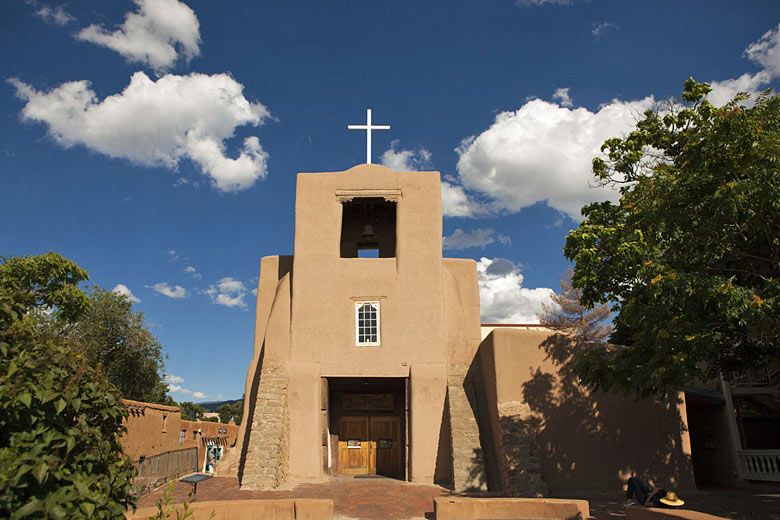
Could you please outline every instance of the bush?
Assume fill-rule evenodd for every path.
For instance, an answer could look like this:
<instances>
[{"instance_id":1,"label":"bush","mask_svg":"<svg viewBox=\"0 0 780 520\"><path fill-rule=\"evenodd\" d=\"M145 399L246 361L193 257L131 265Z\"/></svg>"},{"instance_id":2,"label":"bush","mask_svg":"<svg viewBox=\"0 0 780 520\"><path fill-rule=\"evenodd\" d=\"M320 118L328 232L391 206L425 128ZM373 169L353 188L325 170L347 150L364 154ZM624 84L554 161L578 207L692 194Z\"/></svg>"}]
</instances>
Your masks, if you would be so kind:
<instances>
[{"instance_id":1,"label":"bush","mask_svg":"<svg viewBox=\"0 0 780 520\"><path fill-rule=\"evenodd\" d=\"M120 402L118 392L88 360L86 356L65 343L36 337L24 324L24 316L31 312L25 301L0 287L0 517L13 519L28 518L122 518L127 507L133 505L131 483L135 471L129 460L123 456L119 440L127 412Z\"/></svg>"}]
</instances>

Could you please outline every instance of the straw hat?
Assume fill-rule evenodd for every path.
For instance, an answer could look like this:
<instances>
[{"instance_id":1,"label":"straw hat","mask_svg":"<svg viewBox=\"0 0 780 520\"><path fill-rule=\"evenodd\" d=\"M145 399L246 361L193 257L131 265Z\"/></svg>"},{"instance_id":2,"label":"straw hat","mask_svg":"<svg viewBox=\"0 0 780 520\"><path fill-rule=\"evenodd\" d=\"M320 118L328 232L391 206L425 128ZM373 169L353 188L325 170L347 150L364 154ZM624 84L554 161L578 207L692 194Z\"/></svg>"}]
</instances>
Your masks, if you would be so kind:
<instances>
[{"instance_id":1,"label":"straw hat","mask_svg":"<svg viewBox=\"0 0 780 520\"><path fill-rule=\"evenodd\" d=\"M660 498L660 502L666 505L677 507L684 505L685 502L678 497L675 492L670 491L662 498Z\"/></svg>"}]
</instances>

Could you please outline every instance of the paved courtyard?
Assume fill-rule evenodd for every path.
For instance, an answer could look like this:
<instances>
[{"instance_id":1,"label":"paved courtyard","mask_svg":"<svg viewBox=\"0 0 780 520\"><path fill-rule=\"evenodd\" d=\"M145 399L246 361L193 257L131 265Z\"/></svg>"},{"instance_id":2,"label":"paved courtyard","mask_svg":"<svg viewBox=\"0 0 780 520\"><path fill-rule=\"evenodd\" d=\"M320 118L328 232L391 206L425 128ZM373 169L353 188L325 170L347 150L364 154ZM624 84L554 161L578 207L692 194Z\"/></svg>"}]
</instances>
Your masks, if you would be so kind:
<instances>
[{"instance_id":1,"label":"paved courtyard","mask_svg":"<svg viewBox=\"0 0 780 520\"><path fill-rule=\"evenodd\" d=\"M734 489L708 490L691 493L681 493L681 498L686 501L686 508L736 520L780 520L780 490L767 491ZM584 493L576 497L588 500L591 508L591 515L598 520L605 520L627 517L622 509L625 499L625 493Z\"/></svg>"},{"instance_id":2,"label":"paved courtyard","mask_svg":"<svg viewBox=\"0 0 780 520\"><path fill-rule=\"evenodd\" d=\"M197 501L224 500L237 500L271 498L325 498L333 500L337 516L343 518L366 519L433 519L433 498L441 496L453 496L448 490L436 486L411 484L392 479L336 477L322 483L300 484L289 489L270 491L243 491L238 489L237 479L228 477L217 477L198 484ZM730 490L710 490L682 495L689 508L736 520L780 520L780 490ZM584 493L575 497L589 500L592 516L598 520L608 520L625 517L622 507L625 502L624 493ZM183 502L192 488L190 484L177 482L174 491L175 502ZM162 495L162 488L140 498L137 507L153 506Z\"/></svg>"},{"instance_id":3,"label":"paved courtyard","mask_svg":"<svg viewBox=\"0 0 780 520\"><path fill-rule=\"evenodd\" d=\"M198 501L260 499L267 498L324 498L333 500L337 516L359 519L388 519L433 518L433 497L450 496L450 491L436 486L412 484L388 478L364 478L336 477L322 483L299 484L291 489L268 491L253 491L239 490L237 479L230 477L216 477L198 484L197 497ZM163 487L141 498L138 502L137 507L153 506L162 495ZM190 484L176 482L174 493L176 503L184 501L192 488Z\"/></svg>"}]
</instances>

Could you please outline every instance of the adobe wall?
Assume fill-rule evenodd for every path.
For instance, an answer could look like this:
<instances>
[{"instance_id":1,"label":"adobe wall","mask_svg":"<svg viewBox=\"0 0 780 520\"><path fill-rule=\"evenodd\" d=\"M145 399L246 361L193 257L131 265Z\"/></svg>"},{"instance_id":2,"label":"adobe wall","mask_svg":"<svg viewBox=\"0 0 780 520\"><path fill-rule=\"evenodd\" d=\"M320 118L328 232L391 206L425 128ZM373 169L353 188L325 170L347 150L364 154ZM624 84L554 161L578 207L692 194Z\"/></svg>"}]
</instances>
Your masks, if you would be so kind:
<instances>
[{"instance_id":1,"label":"adobe wall","mask_svg":"<svg viewBox=\"0 0 780 520\"><path fill-rule=\"evenodd\" d=\"M226 447L232 447L236 445L239 427L234 424L217 423L208 421L198 421L180 420L180 430L186 431L185 438L185 442L178 449L194 447L200 448L202 444L200 440L203 436L212 438L219 437L226 437ZM200 436L195 434L200 430Z\"/></svg>"},{"instance_id":2,"label":"adobe wall","mask_svg":"<svg viewBox=\"0 0 780 520\"><path fill-rule=\"evenodd\" d=\"M442 258L444 294L444 315L445 345L447 362L451 364L471 364L481 340L480 333L480 303L476 267L476 261L469 259Z\"/></svg>"},{"instance_id":3,"label":"adobe wall","mask_svg":"<svg viewBox=\"0 0 780 520\"><path fill-rule=\"evenodd\" d=\"M120 442L125 453L134 461L138 460L141 456L147 457L169 451L180 449L179 443L180 427L181 418L179 408L163 405L127 400L122 402L129 407L129 414L125 422L126 432L122 435Z\"/></svg>"},{"instance_id":4,"label":"adobe wall","mask_svg":"<svg viewBox=\"0 0 780 520\"><path fill-rule=\"evenodd\" d=\"M480 343L479 300L475 262L471 260L442 259L441 246L442 233L440 179L439 172L396 172L379 165L359 165L345 172L299 174L297 180L295 240L295 257L263 257L258 289L254 354L247 374L245 408L237 443L242 447L240 477L242 488L272 487L280 479L271 466L287 463L283 476L292 480L318 480L324 476L322 449L322 377L409 377L409 479L418 482L448 481L453 475L452 436L449 427L450 410L444 407L454 365L469 366ZM342 203L356 197L380 197L397 202L395 258L340 258ZM380 346L356 346L355 301L380 301ZM289 433L288 453L279 453L278 438ZM470 409L460 411L454 419L462 421ZM279 403L284 410L273 409Z\"/></svg>"},{"instance_id":5,"label":"adobe wall","mask_svg":"<svg viewBox=\"0 0 780 520\"><path fill-rule=\"evenodd\" d=\"M165 405L127 400L122 401L129 409L129 414L125 424L127 430L122 436L120 440L124 451L133 461L137 461L141 456L148 457L169 451L178 450L195 447L200 449L202 444L201 437L218 437L225 436L228 447L234 446L238 435L239 427L234 424L227 424L204 421L195 421L181 420L180 408ZM181 431L185 432L184 442L180 441ZM163 430L163 417L165 417L165 427ZM218 432L225 429L225 433ZM196 434L200 430L200 435Z\"/></svg>"},{"instance_id":6,"label":"adobe wall","mask_svg":"<svg viewBox=\"0 0 780 520\"><path fill-rule=\"evenodd\" d=\"M442 234L440 180L439 172L395 172L382 166L363 164L343 172L299 174L297 178L295 242L290 361L320 363L323 376L376 376L407 377L411 363L445 362L441 241ZM396 256L392 258L340 258L340 234L343 197L369 197L383 194L398 200ZM355 300L375 300L380 302L380 326L381 346L356 348L355 343Z\"/></svg>"},{"instance_id":7,"label":"adobe wall","mask_svg":"<svg viewBox=\"0 0 780 520\"><path fill-rule=\"evenodd\" d=\"M242 445L247 426L251 421L252 410L249 405L254 401L253 395L256 391L257 383L260 371L260 364L267 329L272 307L275 300L280 280L289 274L292 268L293 256L275 256L262 257L260 264L260 275L258 280L253 355L248 367L245 385L245 394L243 415L238 434L238 443Z\"/></svg>"},{"instance_id":8,"label":"adobe wall","mask_svg":"<svg viewBox=\"0 0 780 520\"><path fill-rule=\"evenodd\" d=\"M434 515L437 520L469 520L490 518L496 520L506 519L511 520L533 519L538 520L550 519L567 520L591 520L589 503L585 500L557 499L501 498L497 497L487 498L461 497L436 497L434 501Z\"/></svg>"},{"instance_id":9,"label":"adobe wall","mask_svg":"<svg viewBox=\"0 0 780 520\"><path fill-rule=\"evenodd\" d=\"M295 499L253 499L243 500L197 501L190 504L188 511L190 520L257 520L261 519L286 520L331 520L334 516L334 507L333 500L327 499L297 498ZM159 513L156 507L140 508L133 512L128 512L126 516L127 520L145 520L156 517ZM174 515L181 518L185 514L183 506L179 504L173 504L167 508Z\"/></svg>"},{"instance_id":10,"label":"adobe wall","mask_svg":"<svg viewBox=\"0 0 780 520\"><path fill-rule=\"evenodd\" d=\"M654 484L677 490L694 489L694 483L684 403L643 401L637 402L619 395L587 391L579 386L572 370L572 350L570 340L546 330L495 329L482 344L480 355L490 357L495 368L495 405L503 421L502 430L510 429L512 416L520 417L519 421L537 418L536 445L544 479L552 494L573 490L621 490L629 476L636 475ZM504 450L511 449L504 440Z\"/></svg>"},{"instance_id":11,"label":"adobe wall","mask_svg":"<svg viewBox=\"0 0 780 520\"><path fill-rule=\"evenodd\" d=\"M253 356L249 364L245 381L244 406L241 424L238 428L236 444L241 452L237 455L239 460L235 467L236 473L246 455L248 438L247 433L254 421L255 406L262 363L266 350L270 351L269 358L279 357L286 359L289 343L290 280L293 261L293 255L276 255L262 258L260 264L260 274L258 279ZM273 324L270 338L266 338L271 320ZM270 348L264 349L267 342ZM276 312L271 313L275 306Z\"/></svg>"}]
</instances>

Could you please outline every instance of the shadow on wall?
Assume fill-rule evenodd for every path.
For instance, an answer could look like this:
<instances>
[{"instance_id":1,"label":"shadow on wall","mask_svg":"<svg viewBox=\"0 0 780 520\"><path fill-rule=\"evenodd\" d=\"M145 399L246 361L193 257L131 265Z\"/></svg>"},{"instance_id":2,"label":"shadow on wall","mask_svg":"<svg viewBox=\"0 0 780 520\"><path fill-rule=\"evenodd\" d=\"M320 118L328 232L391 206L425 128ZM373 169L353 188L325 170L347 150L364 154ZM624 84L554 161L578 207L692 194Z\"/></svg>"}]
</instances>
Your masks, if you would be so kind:
<instances>
[{"instance_id":1,"label":"shadow on wall","mask_svg":"<svg viewBox=\"0 0 780 520\"><path fill-rule=\"evenodd\" d=\"M523 398L531 413L540 419L536 435L539 457L547 483L552 493L576 489L603 489L620 490L630 476L635 475L654 485L675 489L695 489L689 455L684 450L681 434L686 428L675 401L635 401L621 395L590 391L580 385L574 367L578 351L572 338L562 334L553 334L541 343L546 362L540 367L530 368L531 377L522 386ZM523 424L512 425L512 417L502 417L502 428L525 428L527 421L517 420Z\"/></svg>"},{"instance_id":2,"label":"shadow on wall","mask_svg":"<svg viewBox=\"0 0 780 520\"><path fill-rule=\"evenodd\" d=\"M479 487L479 483L488 483L488 477L485 467L485 460L483 450L480 448L476 448L472 450L473 454L470 459L469 476L469 482L476 483L470 488L465 490L466 492L475 493L482 493L486 491ZM489 485L487 489L491 489Z\"/></svg>"},{"instance_id":3,"label":"shadow on wall","mask_svg":"<svg viewBox=\"0 0 780 520\"><path fill-rule=\"evenodd\" d=\"M434 483L441 486L449 489L453 489L453 468L452 443L449 412L449 397L445 394L445 399L440 426L437 455L435 464Z\"/></svg>"}]
</instances>

